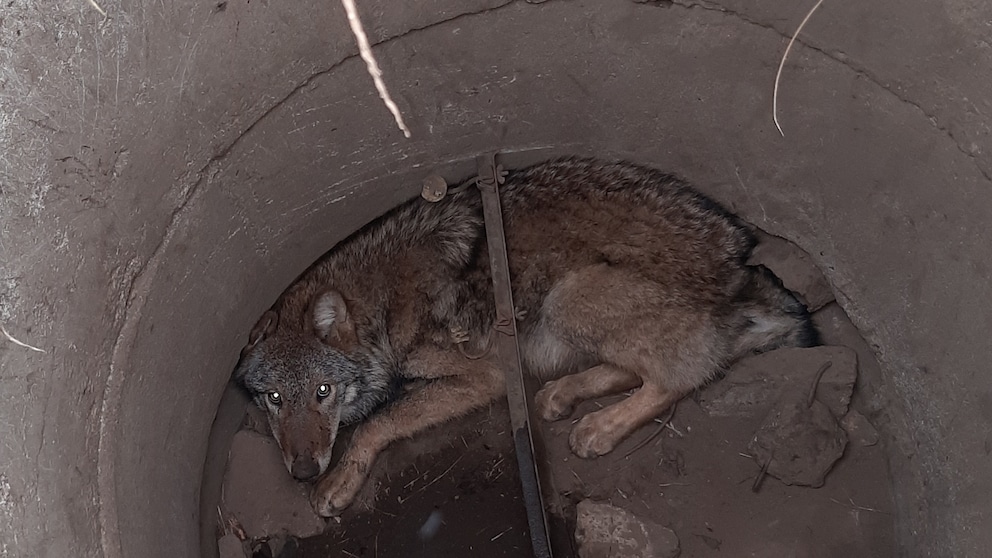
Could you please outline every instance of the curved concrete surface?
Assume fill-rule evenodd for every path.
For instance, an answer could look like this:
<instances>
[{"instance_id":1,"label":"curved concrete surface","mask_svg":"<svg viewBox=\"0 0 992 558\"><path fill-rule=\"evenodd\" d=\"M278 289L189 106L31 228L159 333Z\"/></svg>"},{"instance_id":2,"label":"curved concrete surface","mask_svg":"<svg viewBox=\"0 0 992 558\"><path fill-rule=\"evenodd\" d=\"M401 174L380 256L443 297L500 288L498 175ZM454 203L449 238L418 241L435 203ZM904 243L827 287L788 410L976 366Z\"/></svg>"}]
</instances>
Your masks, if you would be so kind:
<instances>
[{"instance_id":1,"label":"curved concrete surface","mask_svg":"<svg viewBox=\"0 0 992 558\"><path fill-rule=\"evenodd\" d=\"M837 289L840 301L878 352L883 368L875 404L886 404L900 513L895 524L906 556L978 556L992 546L992 476L990 472L992 389L988 378L992 199L990 3L977 0L825 2L793 49L784 73L779 101L784 138L772 127L771 84L786 41L813 2L725 0L702 2L432 0L406 3L366 0L359 3L391 90L414 134L405 140L378 99L356 50L338 2L98 0L106 19L85 0L13 0L0 9L0 321L13 337L47 351L43 354L0 340L0 556L190 556L198 553L197 498L207 438L221 392L252 321L305 266L344 235L419 189L419 180L436 169L453 179L471 174L473 156L488 149L512 152L511 165L562 152L624 157L683 174L767 230L794 240L814 255Z\"/></svg>"}]
</instances>

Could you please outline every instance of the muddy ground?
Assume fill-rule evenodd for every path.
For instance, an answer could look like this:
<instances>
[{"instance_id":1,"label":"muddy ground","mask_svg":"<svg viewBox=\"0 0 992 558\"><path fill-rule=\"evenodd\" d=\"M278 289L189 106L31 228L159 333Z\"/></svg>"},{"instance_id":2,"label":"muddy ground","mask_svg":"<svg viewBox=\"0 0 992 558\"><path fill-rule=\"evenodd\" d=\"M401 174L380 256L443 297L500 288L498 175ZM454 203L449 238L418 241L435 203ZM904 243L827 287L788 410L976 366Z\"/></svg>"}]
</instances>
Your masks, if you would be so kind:
<instances>
[{"instance_id":1,"label":"muddy ground","mask_svg":"<svg viewBox=\"0 0 992 558\"><path fill-rule=\"evenodd\" d=\"M546 465L545 481L556 556L574 556L575 505L584 498L611 503L644 519L671 528L679 538L682 556L845 558L893 555L894 543L891 488L883 443L866 446L852 441L821 487L787 486L772 477L765 478L756 492L752 489L760 468L746 448L765 415L725 418L709 416L692 397L681 401L670 423L641 448L630 451L658 430L659 424L648 424L609 455L590 461L573 456L567 446L568 429L583 414L610 402L610 398L581 405L572 418L549 424L537 423ZM529 556L529 542L504 403L390 447L376 467L374 478L357 504L338 521L331 521L325 534L303 540L297 556L310 557L341 556L366 558L467 556L490 557ZM867 400L861 393L854 400Z\"/></svg>"},{"instance_id":2,"label":"muddy ground","mask_svg":"<svg viewBox=\"0 0 992 558\"><path fill-rule=\"evenodd\" d=\"M564 508L565 519L551 518L556 556L576 556L572 536L576 503L586 497L609 502L674 530L679 537L683 557L726 556L845 558L893 555L893 537L891 507L886 466L881 447L851 446L821 488L791 487L767 477L756 494L751 488L760 467L742 454L759 421L709 418L693 401L682 402L671 423L677 431L666 428L653 442L628 456L623 455L656 428L650 425L620 446L613 455L589 461L571 455L567 447L568 421L542 427L555 492ZM490 411L477 413L390 449L380 472L380 493L373 513L349 511L339 523L331 523L328 533L304 540L298 556L419 557L467 556L486 557L520 557L530 552L511 444L506 431L508 420L504 404ZM431 515L441 520L436 532L430 537ZM579 412L596 408L591 403Z\"/></svg>"}]
</instances>

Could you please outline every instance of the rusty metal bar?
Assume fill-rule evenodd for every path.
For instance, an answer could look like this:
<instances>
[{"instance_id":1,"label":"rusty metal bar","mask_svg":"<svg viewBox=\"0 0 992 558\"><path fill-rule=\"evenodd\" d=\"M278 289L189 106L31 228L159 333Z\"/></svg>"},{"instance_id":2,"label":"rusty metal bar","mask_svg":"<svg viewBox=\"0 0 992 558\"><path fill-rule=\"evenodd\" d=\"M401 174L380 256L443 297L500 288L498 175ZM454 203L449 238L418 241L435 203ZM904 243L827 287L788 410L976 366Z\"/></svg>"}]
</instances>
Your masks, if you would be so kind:
<instances>
[{"instance_id":1,"label":"rusty metal bar","mask_svg":"<svg viewBox=\"0 0 992 558\"><path fill-rule=\"evenodd\" d=\"M552 558L547 520L536 462L528 406L520 357L505 238L499 195L499 186L503 181L501 169L497 167L494 153L477 157L478 175L477 186L481 193L495 299L496 321L493 334L500 361L504 367L508 402L514 441L533 549L535 558Z\"/></svg>"}]
</instances>

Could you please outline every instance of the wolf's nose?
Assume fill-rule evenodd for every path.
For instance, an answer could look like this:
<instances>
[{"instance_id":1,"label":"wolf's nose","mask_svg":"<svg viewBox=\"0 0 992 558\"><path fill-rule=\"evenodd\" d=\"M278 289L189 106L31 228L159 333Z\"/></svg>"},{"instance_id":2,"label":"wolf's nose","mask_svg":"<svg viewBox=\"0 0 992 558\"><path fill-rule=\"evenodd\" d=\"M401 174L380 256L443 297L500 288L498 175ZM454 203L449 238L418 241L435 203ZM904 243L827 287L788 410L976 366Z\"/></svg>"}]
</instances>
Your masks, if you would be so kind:
<instances>
[{"instance_id":1,"label":"wolf's nose","mask_svg":"<svg viewBox=\"0 0 992 558\"><path fill-rule=\"evenodd\" d=\"M294 460L292 466L291 473L296 479L304 481L314 478L319 472L319 468L317 462L308 454L299 454Z\"/></svg>"}]
</instances>

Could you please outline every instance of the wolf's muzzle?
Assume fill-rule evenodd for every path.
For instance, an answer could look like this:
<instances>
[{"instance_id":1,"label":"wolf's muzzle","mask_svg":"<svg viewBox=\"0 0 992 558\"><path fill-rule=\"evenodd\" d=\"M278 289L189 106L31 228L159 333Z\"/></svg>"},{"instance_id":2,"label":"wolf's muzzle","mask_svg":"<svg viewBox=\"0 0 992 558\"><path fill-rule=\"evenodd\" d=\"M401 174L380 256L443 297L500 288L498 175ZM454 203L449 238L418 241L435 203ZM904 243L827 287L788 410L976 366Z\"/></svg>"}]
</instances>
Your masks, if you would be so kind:
<instances>
[{"instance_id":1,"label":"wolf's muzzle","mask_svg":"<svg viewBox=\"0 0 992 558\"><path fill-rule=\"evenodd\" d=\"M303 481L311 480L319 474L319 465L313 458L309 451L296 456L292 464L291 473L296 479Z\"/></svg>"}]
</instances>

